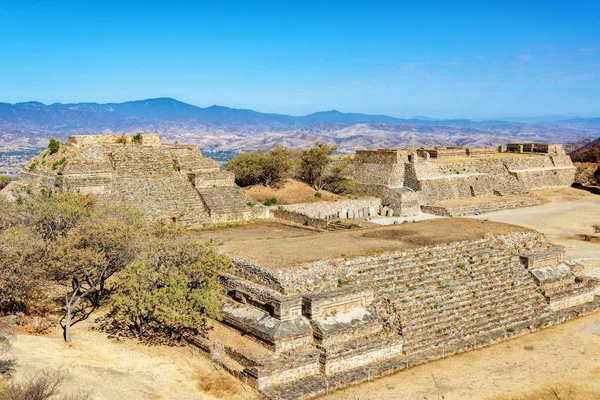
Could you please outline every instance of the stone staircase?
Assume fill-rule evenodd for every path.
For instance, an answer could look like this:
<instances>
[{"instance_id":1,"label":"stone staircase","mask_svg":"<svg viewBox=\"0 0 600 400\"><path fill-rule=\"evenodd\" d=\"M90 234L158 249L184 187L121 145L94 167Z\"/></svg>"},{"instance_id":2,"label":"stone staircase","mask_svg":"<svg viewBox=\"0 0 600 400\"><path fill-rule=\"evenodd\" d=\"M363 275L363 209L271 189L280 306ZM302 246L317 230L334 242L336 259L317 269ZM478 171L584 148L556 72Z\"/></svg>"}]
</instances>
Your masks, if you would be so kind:
<instances>
[{"instance_id":1,"label":"stone staircase","mask_svg":"<svg viewBox=\"0 0 600 400\"><path fill-rule=\"evenodd\" d=\"M235 187L216 187L196 188L202 198L207 209L212 217L219 214L230 214L234 215L241 214L248 212L249 208L247 205L248 200L245 194L238 188L234 186Z\"/></svg>"},{"instance_id":2,"label":"stone staircase","mask_svg":"<svg viewBox=\"0 0 600 400\"><path fill-rule=\"evenodd\" d=\"M174 168L173 158L168 148L145 147L133 148L129 147L124 149L115 149L109 155L115 172L113 182L115 193L120 201L132 203L144 210L148 218L168 217L177 219L187 226L197 226L210 221L209 214L200 197L189 181Z\"/></svg>"},{"instance_id":3,"label":"stone staircase","mask_svg":"<svg viewBox=\"0 0 600 400\"><path fill-rule=\"evenodd\" d=\"M406 354L415 354L424 349L440 348L449 353L454 353L479 335L491 334L495 331L505 331L521 324L529 324L545 315L548 311L547 303L536 282L519 263L519 258L497 250L492 250L482 242L475 246L466 246L463 254L440 259L426 253L414 255L419 262L412 263L410 259L387 266L375 266L362 272L358 281L370 285L393 304L397 326L405 341L404 350Z\"/></svg>"}]
</instances>

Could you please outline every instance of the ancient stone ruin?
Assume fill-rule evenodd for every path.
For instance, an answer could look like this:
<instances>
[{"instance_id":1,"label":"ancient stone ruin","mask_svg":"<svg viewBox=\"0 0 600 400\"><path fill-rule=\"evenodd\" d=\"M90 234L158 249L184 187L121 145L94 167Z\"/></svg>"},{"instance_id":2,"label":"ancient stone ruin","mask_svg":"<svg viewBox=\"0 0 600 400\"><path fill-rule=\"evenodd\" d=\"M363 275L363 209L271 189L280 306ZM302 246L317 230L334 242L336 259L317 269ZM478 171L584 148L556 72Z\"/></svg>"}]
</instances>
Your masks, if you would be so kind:
<instances>
[{"instance_id":1,"label":"ancient stone ruin","mask_svg":"<svg viewBox=\"0 0 600 400\"><path fill-rule=\"evenodd\" d=\"M244 240L243 246L225 245L220 249L234 259L235 273L221 277L227 296L223 310L224 318L208 335L193 339L192 343L241 380L272 399L295 399L310 398L353 383L363 382L431 360L482 347L553 325L600 308L600 282L584 276L580 265L564 259L564 249L553 245L540 233L511 225L464 219L442 219L396 226L269 240ZM424 245L410 239L423 232L430 232L430 244ZM458 223L468 236L450 234Z\"/></svg>"},{"instance_id":2,"label":"ancient stone ruin","mask_svg":"<svg viewBox=\"0 0 600 400\"><path fill-rule=\"evenodd\" d=\"M510 202L488 201L471 208L448 212L445 207L427 206L440 201L475 198L495 195L500 196L523 195L532 190L557 187L569 187L573 182L576 170L569 156L565 155L561 145L524 143L507 145L496 150L491 148L447 147L358 150L352 164L352 175L360 183L355 190L381 198L383 204L394 210L396 216L411 216L423 211L441 215L456 216L536 204L536 199L520 198Z\"/></svg>"},{"instance_id":3,"label":"ancient stone ruin","mask_svg":"<svg viewBox=\"0 0 600 400\"><path fill-rule=\"evenodd\" d=\"M61 145L59 151L52 155L48 149L29 162L20 173L19 181L21 185L29 185L52 190L60 190L94 194L104 199L131 204L139 208L148 219L165 218L177 220L189 227L194 227L228 221L238 221L267 217L268 210L263 207L250 208L244 192L235 185L233 173L221 170L218 163L211 159L203 157L198 146L171 144L161 144L159 135L143 134L138 136L130 135L91 135L71 136L66 143Z\"/></svg>"},{"instance_id":4,"label":"ancient stone ruin","mask_svg":"<svg viewBox=\"0 0 600 400\"><path fill-rule=\"evenodd\" d=\"M438 148L358 150L350 169L362 198L268 207L253 204L235 184L233 175L202 155L198 146L161 143L158 134L133 136L107 135L73 136L53 154L46 149L21 170L20 180L10 185L13 192L34 186L46 190L76 191L93 194L107 200L136 205L149 220L167 217L193 227L224 222L276 217L287 221L260 225L267 237L221 241L218 249L234 260L234 273L221 275L224 297L223 322L214 321L212 331L188 341L232 374L271 399L307 399L350 384L360 383L437 358L482 347L553 325L600 309L600 281L583 275L582 265L564 258L565 249L551 244L542 234L519 226L460 218L445 218L385 227L326 232L334 220L416 215L422 211L451 216L531 205L528 197L515 197L535 189L569 186L576 170L560 145L524 143L497 148ZM484 200L467 204L439 205L439 201ZM280 235L283 226L301 234ZM503 202L488 200L489 196L508 199Z\"/></svg>"}]
</instances>

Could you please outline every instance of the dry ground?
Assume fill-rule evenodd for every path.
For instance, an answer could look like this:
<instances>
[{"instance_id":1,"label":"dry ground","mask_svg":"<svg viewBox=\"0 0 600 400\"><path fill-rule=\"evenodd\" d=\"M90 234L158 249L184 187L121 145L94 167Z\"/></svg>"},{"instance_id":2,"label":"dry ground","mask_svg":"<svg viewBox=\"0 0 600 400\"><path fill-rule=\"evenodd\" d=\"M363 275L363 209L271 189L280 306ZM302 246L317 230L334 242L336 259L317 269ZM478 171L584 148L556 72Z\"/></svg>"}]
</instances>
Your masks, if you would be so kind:
<instances>
[{"instance_id":1,"label":"dry ground","mask_svg":"<svg viewBox=\"0 0 600 400\"><path fill-rule=\"evenodd\" d=\"M434 202L428 205L434 206L451 207L469 206L493 202L495 203L499 203L518 200L526 200L532 197L528 195L515 195L507 196L489 195L487 196L476 197L464 199L457 199L445 200Z\"/></svg>"},{"instance_id":2,"label":"dry ground","mask_svg":"<svg viewBox=\"0 0 600 400\"><path fill-rule=\"evenodd\" d=\"M362 385L348 388L329 395L326 399L373 400L483 400L596 400L600 399L600 312L586 317L473 352L465 353L429 363Z\"/></svg>"},{"instance_id":3,"label":"dry ground","mask_svg":"<svg viewBox=\"0 0 600 400\"><path fill-rule=\"evenodd\" d=\"M46 336L37 336L22 334L16 336L11 353L18 363L16 379L21 379L28 373L37 373L47 368L64 367L70 369L71 381L66 384L69 390L82 391L93 389L95 400L147 400L227 399L242 400L259 399L257 393L243 385L229 374L214 366L209 360L198 354L194 355L189 349L181 347L149 347L132 340L119 341L107 338L106 334L89 330L93 322L85 322L75 326L73 330L74 347L69 350L62 339L60 330L54 330Z\"/></svg>"},{"instance_id":4,"label":"dry ground","mask_svg":"<svg viewBox=\"0 0 600 400\"><path fill-rule=\"evenodd\" d=\"M584 235L590 235L593 231L591 225L595 223L600 224L600 194L595 194L582 189L570 188L550 189L532 192L533 196L540 198L544 203L540 205L530 207L483 214L472 218L516 224L543 232L553 243L566 246L567 257L579 259L588 264L600 266L600 240L587 241L583 240Z\"/></svg>"},{"instance_id":5,"label":"dry ground","mask_svg":"<svg viewBox=\"0 0 600 400\"><path fill-rule=\"evenodd\" d=\"M347 198L330 192L325 190L320 191L322 198L315 198L316 191L308 184L292 179L287 179L282 187L278 188L266 187L262 185L256 185L244 188L245 193L261 204L274 197L277 199L277 204L281 205L299 203L306 203L320 201L332 201Z\"/></svg>"},{"instance_id":6,"label":"dry ground","mask_svg":"<svg viewBox=\"0 0 600 400\"><path fill-rule=\"evenodd\" d=\"M462 218L441 218L412 223L368 229L319 233L293 237L277 237L278 233L269 234L265 232L258 238L249 235L245 229L233 228L229 230L232 235L238 232L238 240L232 241L223 240L219 242L221 250L227 254L257 263L268 268L294 267L304 263L331 258L350 258L362 255L378 253L385 251L396 251L425 246L430 246L481 238L490 233L501 234L528 229L518 226L488 221L478 221ZM262 225L256 224L254 230Z\"/></svg>"}]
</instances>

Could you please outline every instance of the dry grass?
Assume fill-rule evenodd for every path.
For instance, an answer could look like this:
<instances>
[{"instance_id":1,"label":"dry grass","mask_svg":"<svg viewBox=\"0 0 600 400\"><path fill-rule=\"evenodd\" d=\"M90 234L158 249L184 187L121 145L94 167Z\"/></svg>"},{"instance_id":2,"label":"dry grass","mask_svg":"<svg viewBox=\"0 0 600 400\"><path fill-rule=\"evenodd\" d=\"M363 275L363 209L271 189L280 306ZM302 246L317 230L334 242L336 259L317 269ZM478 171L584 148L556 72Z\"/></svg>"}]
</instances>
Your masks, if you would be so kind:
<instances>
[{"instance_id":1,"label":"dry grass","mask_svg":"<svg viewBox=\"0 0 600 400\"><path fill-rule=\"evenodd\" d=\"M467 206L488 203L494 202L495 203L499 203L517 200L525 200L531 198L531 196L521 195L502 196L492 195L487 195L489 196L475 197L463 199L456 199L440 201L428 204L432 206L451 207Z\"/></svg>"},{"instance_id":2,"label":"dry grass","mask_svg":"<svg viewBox=\"0 0 600 400\"><path fill-rule=\"evenodd\" d=\"M202 239L211 240L217 244L222 243L249 240L268 240L280 238L307 236L315 234L316 232L274 222L258 222L254 223L246 224L226 229L208 229L195 231L193 234L197 237Z\"/></svg>"},{"instance_id":3,"label":"dry grass","mask_svg":"<svg viewBox=\"0 0 600 400\"><path fill-rule=\"evenodd\" d=\"M538 198L545 203L560 203L579 202L597 198L598 196L588 191L575 188L553 188L549 189L535 190L531 192L531 195Z\"/></svg>"},{"instance_id":4,"label":"dry grass","mask_svg":"<svg viewBox=\"0 0 600 400\"><path fill-rule=\"evenodd\" d=\"M600 399L600 391L585 387L569 383L563 383L559 384L556 384L521 395L513 396L496 396L487 398L486 400L585 400Z\"/></svg>"},{"instance_id":5,"label":"dry grass","mask_svg":"<svg viewBox=\"0 0 600 400\"><path fill-rule=\"evenodd\" d=\"M250 236L239 235L237 240L222 242L221 248L225 253L274 269L296 266L313 261L335 258L351 258L356 256L380 253L386 251L398 251L427 246L432 246L466 240L482 239L486 234L505 234L511 232L528 230L518 226L495 222L458 218L443 218L391 226L340 232L330 232L291 237L281 237L275 240L266 240L262 239L269 233L264 233L262 238L257 239ZM274 232L270 237L274 239L277 237Z\"/></svg>"},{"instance_id":6,"label":"dry grass","mask_svg":"<svg viewBox=\"0 0 600 400\"><path fill-rule=\"evenodd\" d=\"M488 347L417 366L375 381L335 392L325 398L328 400L340 399L381 400L397 399L449 400L600 400L600 312L588 316Z\"/></svg>"},{"instance_id":7,"label":"dry grass","mask_svg":"<svg viewBox=\"0 0 600 400\"><path fill-rule=\"evenodd\" d=\"M293 179L287 179L282 187L278 188L266 187L262 185L256 185L244 188L245 193L261 204L275 197L279 205L302 203L306 203L318 201L334 201L345 197L330 192L325 190L320 191L322 198L315 198L316 190L307 184Z\"/></svg>"}]
</instances>

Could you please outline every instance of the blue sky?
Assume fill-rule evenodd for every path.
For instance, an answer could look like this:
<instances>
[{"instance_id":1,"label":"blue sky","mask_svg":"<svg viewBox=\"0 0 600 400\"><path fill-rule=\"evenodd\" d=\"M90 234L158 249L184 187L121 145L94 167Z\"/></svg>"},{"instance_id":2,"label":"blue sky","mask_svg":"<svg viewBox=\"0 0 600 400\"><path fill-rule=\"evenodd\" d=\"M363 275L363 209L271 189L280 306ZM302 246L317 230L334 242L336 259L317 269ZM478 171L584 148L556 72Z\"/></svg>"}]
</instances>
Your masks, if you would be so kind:
<instances>
[{"instance_id":1,"label":"blue sky","mask_svg":"<svg viewBox=\"0 0 600 400\"><path fill-rule=\"evenodd\" d=\"M362 1L176 1L48 1L0 0L0 101L15 102L34 100L45 102L117 102L154 97L171 97L200 106L218 105L297 115L332 109L407 117L422 115L441 118L477 118L552 115L600 116L600 1Z\"/></svg>"}]
</instances>

